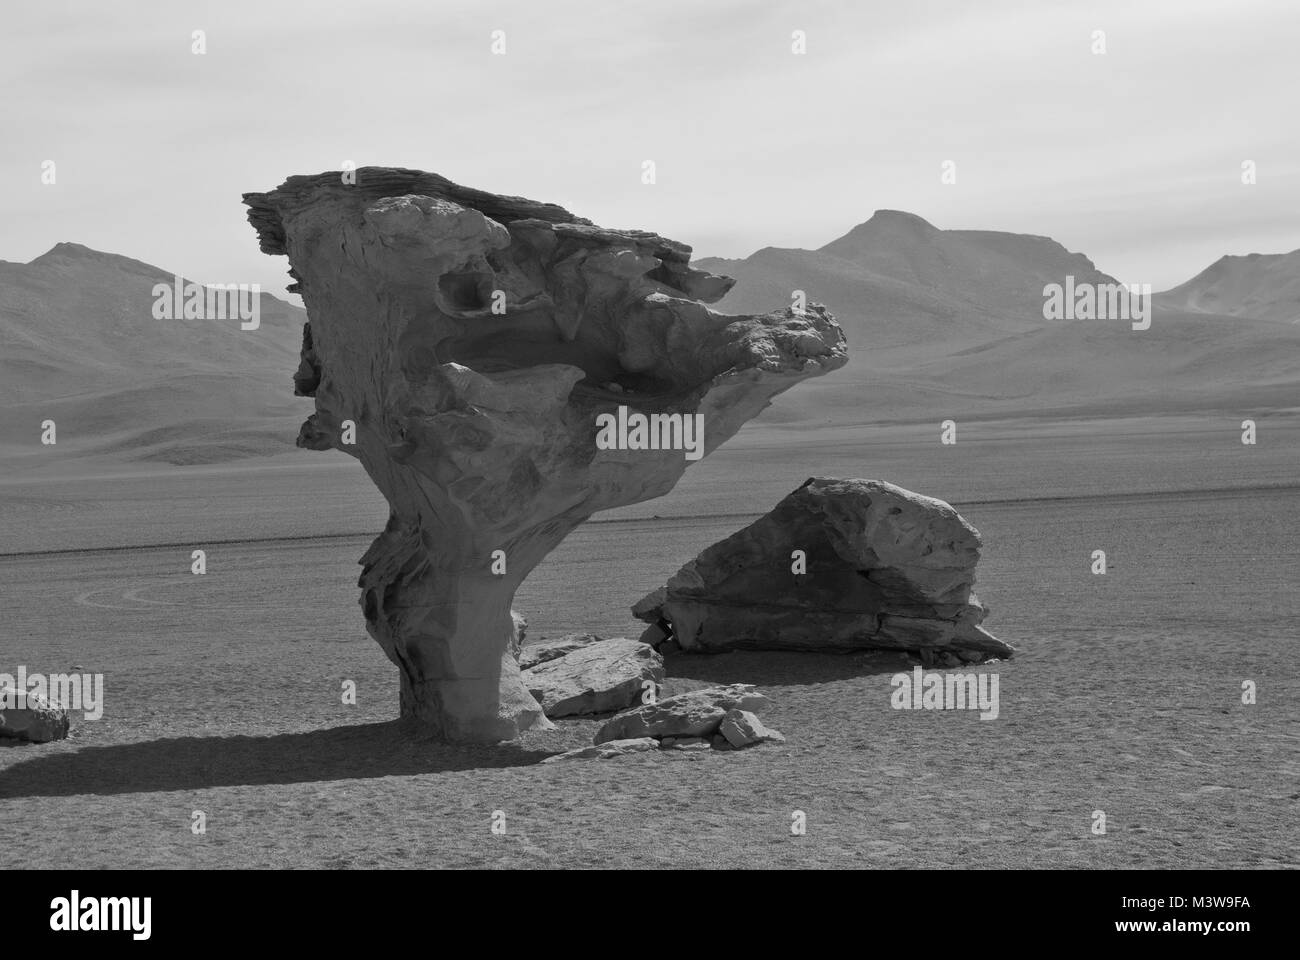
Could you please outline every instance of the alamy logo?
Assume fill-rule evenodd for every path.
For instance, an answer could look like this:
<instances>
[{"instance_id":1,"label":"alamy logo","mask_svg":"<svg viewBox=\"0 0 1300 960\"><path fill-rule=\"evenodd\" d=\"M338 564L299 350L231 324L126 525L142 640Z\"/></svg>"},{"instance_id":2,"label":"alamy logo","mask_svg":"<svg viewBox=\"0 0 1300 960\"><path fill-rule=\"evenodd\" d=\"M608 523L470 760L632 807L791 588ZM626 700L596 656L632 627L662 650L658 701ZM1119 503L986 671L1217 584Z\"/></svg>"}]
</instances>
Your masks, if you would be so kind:
<instances>
[{"instance_id":1,"label":"alamy logo","mask_svg":"<svg viewBox=\"0 0 1300 960\"><path fill-rule=\"evenodd\" d=\"M175 275L173 284L158 283L153 286L152 293L155 299L152 314L157 320L192 319L220 320L241 319L240 330L256 330L260 325L260 284L200 284L186 281Z\"/></svg>"},{"instance_id":2,"label":"alamy logo","mask_svg":"<svg viewBox=\"0 0 1300 960\"><path fill-rule=\"evenodd\" d=\"M104 674L28 674L25 665L19 665L16 675L0 672L0 710L27 710L27 698L32 697L52 703L71 711L82 711L85 720L98 720L102 717L104 696Z\"/></svg>"},{"instance_id":3,"label":"alamy logo","mask_svg":"<svg viewBox=\"0 0 1300 960\"><path fill-rule=\"evenodd\" d=\"M1076 283L1073 275L1067 275L1064 284L1052 283L1043 287L1043 318L1049 320L1097 319L1114 319L1131 320L1133 330L1147 330L1151 322L1151 284L1110 284Z\"/></svg>"},{"instance_id":4,"label":"alamy logo","mask_svg":"<svg viewBox=\"0 0 1300 960\"><path fill-rule=\"evenodd\" d=\"M891 676L891 706L895 709L938 710L980 710L980 720L995 720L999 714L999 675L995 673L942 674L935 672L926 673L917 665L911 674L899 673Z\"/></svg>"},{"instance_id":5,"label":"alamy logo","mask_svg":"<svg viewBox=\"0 0 1300 960\"><path fill-rule=\"evenodd\" d=\"M50 930L61 932L96 931L131 931L135 940L148 940L151 935L151 897L118 897L82 898L75 888L69 897L59 897L51 900Z\"/></svg>"},{"instance_id":6,"label":"alamy logo","mask_svg":"<svg viewBox=\"0 0 1300 960\"><path fill-rule=\"evenodd\" d=\"M617 414L605 413L596 416L597 431L596 444L598 450L684 450L686 460L700 460L704 454L704 414L645 414L629 411L628 407L620 405Z\"/></svg>"}]
</instances>

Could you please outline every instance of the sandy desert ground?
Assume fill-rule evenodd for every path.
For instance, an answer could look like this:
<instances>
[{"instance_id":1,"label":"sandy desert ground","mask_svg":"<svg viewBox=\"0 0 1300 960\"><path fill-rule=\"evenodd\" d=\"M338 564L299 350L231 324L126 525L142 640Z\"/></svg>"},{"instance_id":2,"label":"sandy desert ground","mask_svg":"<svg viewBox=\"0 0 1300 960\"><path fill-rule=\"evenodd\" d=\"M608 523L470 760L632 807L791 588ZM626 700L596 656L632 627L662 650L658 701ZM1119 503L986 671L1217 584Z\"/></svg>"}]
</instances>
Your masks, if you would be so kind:
<instances>
[{"instance_id":1,"label":"sandy desert ground","mask_svg":"<svg viewBox=\"0 0 1300 960\"><path fill-rule=\"evenodd\" d=\"M0 591L6 599L0 649L30 670L104 672L105 717L77 723L68 742L0 749L0 842L15 862L52 867L475 867L865 866L882 867L1296 867L1300 673L1293 654L1300 614L1300 486L1295 475L1300 417L1278 414L1260 420L1260 444L1244 447L1232 417L982 421L961 426L957 446L940 446L937 425L794 430L758 423L690 471L670 497L607 514L578 530L532 575L516 600L534 638L581 630L623 636L639 629L626 608L704 546L745 524L810 475L878 477L952 501L985 535L978 590L992 612L985 625L1021 650L1014 659L981 667L1000 676L1001 716L891 710L889 675L909 664L883 657L752 654L669 658L671 689L723 680L755 683L774 700L769 720L789 741L737 753L655 753L609 761L537 766L545 755L587 742L597 722L579 719L502 747L448 747L412 739L396 729L397 673L365 634L355 591L356 561L387 516L381 499L348 457L304 452L217 467L116 467L70 459L52 472L28 456L0 481ZM188 572L193 548L208 550L208 574ZM1091 550L1107 550L1109 573L1090 574ZM808 814L807 835L790 835L792 811ZM342 681L357 682L358 705L341 704ZM1258 684L1258 704L1240 703L1244 679ZM1108 834L1090 834L1093 811L1106 811ZM207 834L191 834L192 811L206 812ZM496 810L506 813L506 835L490 832Z\"/></svg>"}]
</instances>

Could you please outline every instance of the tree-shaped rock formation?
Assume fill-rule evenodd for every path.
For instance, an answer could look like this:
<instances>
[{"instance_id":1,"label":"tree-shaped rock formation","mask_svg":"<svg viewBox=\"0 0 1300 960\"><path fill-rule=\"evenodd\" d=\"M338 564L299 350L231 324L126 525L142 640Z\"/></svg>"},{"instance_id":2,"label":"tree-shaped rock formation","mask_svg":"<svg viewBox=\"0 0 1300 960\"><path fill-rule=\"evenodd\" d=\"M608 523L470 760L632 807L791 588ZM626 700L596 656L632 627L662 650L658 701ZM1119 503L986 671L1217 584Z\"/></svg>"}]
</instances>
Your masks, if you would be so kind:
<instances>
[{"instance_id":1,"label":"tree-shaped rock formation","mask_svg":"<svg viewBox=\"0 0 1300 960\"><path fill-rule=\"evenodd\" d=\"M369 631L401 672L401 711L449 740L495 741L547 723L508 652L512 598L523 579L572 529L596 512L664 495L693 459L713 450L791 385L846 363L845 338L822 307L731 317L705 307L725 294L734 281L690 268L690 247L644 231L603 229L556 206L464 188L432 173L390 168L360 168L351 183L337 172L291 178L274 191L244 195L264 253L286 256L309 315L295 387L316 404L297 441L310 449L336 448L357 458L391 504L390 522L362 559L361 600ZM692 454L690 427L703 422L702 444Z\"/></svg>"}]
</instances>

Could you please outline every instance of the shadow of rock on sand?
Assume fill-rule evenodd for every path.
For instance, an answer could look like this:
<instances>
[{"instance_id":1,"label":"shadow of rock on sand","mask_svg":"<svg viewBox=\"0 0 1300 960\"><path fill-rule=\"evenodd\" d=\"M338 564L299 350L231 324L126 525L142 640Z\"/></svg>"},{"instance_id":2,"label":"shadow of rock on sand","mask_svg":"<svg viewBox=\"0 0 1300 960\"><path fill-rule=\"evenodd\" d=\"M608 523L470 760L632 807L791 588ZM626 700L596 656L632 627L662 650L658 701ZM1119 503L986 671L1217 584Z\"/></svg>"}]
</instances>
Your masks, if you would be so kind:
<instances>
[{"instance_id":1,"label":"shadow of rock on sand","mask_svg":"<svg viewBox=\"0 0 1300 960\"><path fill-rule=\"evenodd\" d=\"M309 732L266 736L186 737L107 746L88 746L74 752L35 754L0 771L0 799L27 797L176 791L231 786L285 784L441 773L445 772L534 765L555 751L532 750L518 744L449 746L411 733L400 721L342 726Z\"/></svg>"},{"instance_id":2,"label":"shadow of rock on sand","mask_svg":"<svg viewBox=\"0 0 1300 960\"><path fill-rule=\"evenodd\" d=\"M818 684L870 675L910 671L919 661L903 652L875 651L867 653L825 653L768 651L734 651L720 654L672 654L665 658L665 669L669 679L665 685L672 686L675 679L712 683L748 683L760 687Z\"/></svg>"}]
</instances>

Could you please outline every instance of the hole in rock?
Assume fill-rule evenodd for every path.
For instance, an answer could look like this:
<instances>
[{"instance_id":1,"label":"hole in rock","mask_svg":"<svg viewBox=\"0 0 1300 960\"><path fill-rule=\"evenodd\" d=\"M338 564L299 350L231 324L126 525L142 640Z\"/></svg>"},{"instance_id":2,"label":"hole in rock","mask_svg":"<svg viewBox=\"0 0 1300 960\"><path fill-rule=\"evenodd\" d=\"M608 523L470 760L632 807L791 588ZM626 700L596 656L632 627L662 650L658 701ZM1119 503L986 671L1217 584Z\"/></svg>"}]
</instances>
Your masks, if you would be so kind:
<instances>
[{"instance_id":1,"label":"hole in rock","mask_svg":"<svg viewBox=\"0 0 1300 960\"><path fill-rule=\"evenodd\" d=\"M436 347L437 356L443 361L455 362L485 375L547 364L564 364L582 369L585 378L574 388L574 394L609 399L658 398L681 392L683 387L666 378L647 373L635 373L624 369L611 349L599 342L581 337L568 342L559 335L548 313L536 312L492 319L481 323L485 330L442 339Z\"/></svg>"},{"instance_id":2,"label":"hole in rock","mask_svg":"<svg viewBox=\"0 0 1300 960\"><path fill-rule=\"evenodd\" d=\"M494 278L490 273L470 271L470 272L446 274L439 278L439 289L445 303L453 309L466 311L483 309L489 306Z\"/></svg>"},{"instance_id":3,"label":"hole in rock","mask_svg":"<svg viewBox=\"0 0 1300 960\"><path fill-rule=\"evenodd\" d=\"M659 266L645 274L646 278L664 285L672 289L681 291L680 279L679 275L671 269L661 260Z\"/></svg>"}]
</instances>

